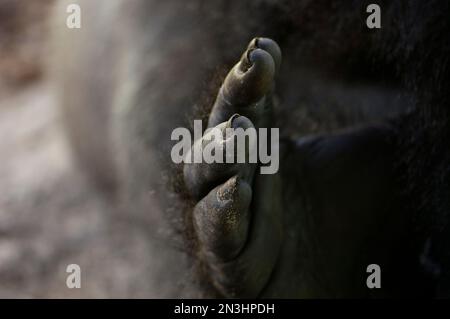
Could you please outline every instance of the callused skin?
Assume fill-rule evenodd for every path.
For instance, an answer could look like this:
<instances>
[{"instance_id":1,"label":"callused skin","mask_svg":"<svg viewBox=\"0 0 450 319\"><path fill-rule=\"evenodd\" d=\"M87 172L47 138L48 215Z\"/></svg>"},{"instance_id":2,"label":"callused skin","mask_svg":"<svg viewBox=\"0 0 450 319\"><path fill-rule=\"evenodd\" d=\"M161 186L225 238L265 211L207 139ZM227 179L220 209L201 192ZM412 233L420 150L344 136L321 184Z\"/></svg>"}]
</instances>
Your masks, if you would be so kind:
<instances>
[{"instance_id":1,"label":"callused skin","mask_svg":"<svg viewBox=\"0 0 450 319\"><path fill-rule=\"evenodd\" d=\"M386 123L329 136L310 137L294 141L285 141L282 150L281 171L274 175L261 175L253 164L186 164L184 168L185 181L193 196L198 199L193 215L195 228L201 247L200 255L209 268L211 281L221 294L228 297L288 296L309 297L349 296L364 296L368 294L364 274L369 261L385 264L388 253L375 248L377 239L381 244L391 233L372 234L380 226L379 221L389 217L397 225L399 210L395 203L395 186L391 155L393 146L390 136L393 132ZM240 60L231 70L225 79L209 118L209 127L222 127L231 121L233 127L270 127L273 114L273 93L275 73L281 62L281 51L275 42L266 38L257 38L252 41ZM237 113L242 116L229 118Z\"/></svg>"},{"instance_id":2,"label":"callused skin","mask_svg":"<svg viewBox=\"0 0 450 319\"><path fill-rule=\"evenodd\" d=\"M194 210L194 224L201 248L201 254L211 272L212 284L226 297L257 297L268 283L280 253L282 232L280 196L276 194L280 189L275 185L278 177L261 178L256 171L257 166L251 163L237 164L186 164L184 168L185 181L191 192L199 201ZM256 128L269 123L273 105L271 97L276 67L281 61L281 54L278 45L270 39L261 38L253 40L239 62L234 66L227 76L220 90L210 116L208 126L220 128L231 121L231 127L247 129L257 123ZM263 193L269 200L260 201L256 198Z\"/></svg>"}]
</instances>

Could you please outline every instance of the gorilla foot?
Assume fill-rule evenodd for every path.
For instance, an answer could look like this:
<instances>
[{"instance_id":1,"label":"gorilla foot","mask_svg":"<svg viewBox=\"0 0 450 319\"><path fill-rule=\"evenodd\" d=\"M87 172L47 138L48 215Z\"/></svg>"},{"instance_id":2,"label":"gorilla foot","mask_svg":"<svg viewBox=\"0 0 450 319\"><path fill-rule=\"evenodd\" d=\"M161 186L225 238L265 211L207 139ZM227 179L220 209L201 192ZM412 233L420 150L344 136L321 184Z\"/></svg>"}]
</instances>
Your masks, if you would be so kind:
<instances>
[{"instance_id":1,"label":"gorilla foot","mask_svg":"<svg viewBox=\"0 0 450 319\"><path fill-rule=\"evenodd\" d=\"M200 246L199 256L206 265L213 285L226 297L258 297L269 281L277 260L280 249L282 233L279 189L276 175L259 175L256 169L258 164L250 163L203 163L185 164L184 171L185 182L194 197L199 200L193 211L193 222ZM224 81L210 115L208 128L215 127L222 131L227 128L268 127L272 118L272 97L275 73L281 62L281 51L274 41L264 38L257 38L251 42L239 61L231 70ZM207 132L198 143L205 145L219 142L211 139ZM220 142L226 144L233 140L233 136ZM253 146L248 143L246 152Z\"/></svg>"}]
</instances>

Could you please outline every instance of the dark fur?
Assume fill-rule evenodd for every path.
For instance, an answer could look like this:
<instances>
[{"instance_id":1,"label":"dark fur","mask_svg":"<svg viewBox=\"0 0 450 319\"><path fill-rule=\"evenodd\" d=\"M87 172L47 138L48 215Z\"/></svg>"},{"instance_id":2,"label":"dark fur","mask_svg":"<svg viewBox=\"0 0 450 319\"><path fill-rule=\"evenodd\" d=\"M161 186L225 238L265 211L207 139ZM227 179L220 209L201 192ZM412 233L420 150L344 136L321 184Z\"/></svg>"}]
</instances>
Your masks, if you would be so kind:
<instances>
[{"instance_id":1,"label":"dark fur","mask_svg":"<svg viewBox=\"0 0 450 319\"><path fill-rule=\"evenodd\" d=\"M444 269L450 267L447 261L448 244L441 245L448 239L449 185L449 115L449 4L444 1L378 1L382 10L382 30L368 30L365 24L366 16L365 7L373 1L279 1L263 0L230 2L225 1L190 1L182 4L173 2L134 1L118 13L125 31L109 35L117 44L111 64L116 68L122 55L132 54L131 65L139 65L137 93L129 103L137 108L118 121L123 122L122 141L114 151L108 146L113 142L109 133L85 147L80 141L83 137L73 118L68 118L72 138L88 170L114 189L121 189L134 211L141 215L148 210L146 190L156 188L162 212L155 214L169 221L170 237L183 238L177 245L188 243L188 249L195 258L197 248L191 227L190 210L193 205L181 180L181 167L170 164L169 132L176 126L190 127L193 118L206 119L224 74L237 60L250 39L260 35L273 38L282 47L284 62L277 83L278 100L277 123L285 137L294 138L310 133L327 132L349 126L390 119L397 129L397 168L404 190L404 203L410 210L411 248L412 261L420 268L419 258L427 239L431 239L433 256ZM153 19L163 18L164 28L156 39L163 46L174 37L187 41L182 47L175 42L163 47L174 59L161 59L166 64L148 70L146 61L152 57L154 48L145 40ZM381 103L369 102L375 111L370 112L357 106L359 102L372 99L367 93L352 92L351 87L374 87L374 96L380 96ZM160 179L147 172L149 163L157 163L161 169ZM128 82L127 76L115 75L113 86ZM185 92L174 79L182 82L191 81L189 89ZM316 83L325 99L314 93L310 83ZM110 154L112 164L103 166L104 152ZM154 108L146 108L145 104L156 93ZM347 106L340 102L340 95L348 96L351 105ZM152 127L151 120L157 113L161 121ZM394 91L395 98L382 92ZM199 277L202 282L207 275L203 272ZM155 85L155 73L161 75ZM170 107L165 109L164 98ZM337 93L330 93L335 85ZM108 125L106 129L116 130Z\"/></svg>"}]
</instances>

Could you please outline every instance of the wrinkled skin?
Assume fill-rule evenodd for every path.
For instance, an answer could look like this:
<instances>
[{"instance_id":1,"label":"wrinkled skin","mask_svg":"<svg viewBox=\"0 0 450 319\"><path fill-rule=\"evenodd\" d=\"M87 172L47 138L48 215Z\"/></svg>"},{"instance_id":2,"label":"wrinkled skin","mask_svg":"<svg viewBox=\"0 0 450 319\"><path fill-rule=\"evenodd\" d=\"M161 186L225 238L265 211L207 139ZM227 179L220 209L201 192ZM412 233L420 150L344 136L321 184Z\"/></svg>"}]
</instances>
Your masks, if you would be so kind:
<instances>
[{"instance_id":1,"label":"wrinkled skin","mask_svg":"<svg viewBox=\"0 0 450 319\"><path fill-rule=\"evenodd\" d=\"M284 296L289 297L366 295L364 273L371 260L376 260L388 269L387 260L389 251L380 251L376 246L392 236L397 240L401 237L401 213L395 200L398 196L393 169L393 131L387 124L369 126L330 136L311 137L284 141L280 174L263 175L251 164L198 164L185 164L184 175L188 188L198 201L193 214L195 229L200 242L201 254L209 268L214 286L224 295L229 297ZM266 84L274 81L276 65L281 63L280 49L276 43L266 38L259 38L252 41L240 60L226 78L209 117L208 127L220 127L227 122L232 114L238 113L241 117L231 119L233 128L271 127L273 85ZM399 230L394 236L382 221L394 226ZM251 50L255 42L260 50ZM249 59L251 67L243 71ZM316 256L312 261L308 253Z\"/></svg>"},{"instance_id":2,"label":"wrinkled skin","mask_svg":"<svg viewBox=\"0 0 450 319\"><path fill-rule=\"evenodd\" d=\"M391 81L398 81L387 59L366 41L367 34L354 27L362 20L359 9L348 13L349 19L338 20L339 13L312 37L301 42L319 22L302 19L302 12L311 12L321 22L323 7L292 5L296 10L287 10L270 2L237 4L231 7L219 1L184 3L168 1L163 3L135 0L123 7L121 1L83 2L83 29L75 32L62 31L66 50L60 50L58 73L65 121L78 160L97 184L110 192L127 213L143 222L152 236L148 244L160 263L149 271L148 277L157 278L170 273L171 281L161 281L155 288L159 297L382 297L433 296L435 287L419 262L425 242L421 236L413 237L409 199L405 197L401 149L403 136L412 121L402 115L387 119L392 114L385 109L404 110L405 99L390 98L390 89L407 89L388 84L386 89L367 74L362 75L369 89L343 89L340 84L349 82L351 88L365 68L364 61L372 61L372 53L382 61L375 66ZM200 98L219 67L231 70L213 94L216 98L206 105L208 127L279 127L282 132L279 173L261 176L257 164L201 164L173 165L170 159L171 133L174 128L189 126L196 116L193 105L203 104ZM382 289L369 290L366 285L366 267L374 262L382 268ZM296 112L317 101L326 108L318 112L312 129L305 128L309 122ZM359 103L371 106L371 113L361 120L345 115L350 108L363 113ZM308 82L319 84L312 100L305 100ZM280 45L268 38L255 38L263 32L281 36ZM342 124L332 125L328 114L336 114ZM400 61L407 54L398 49ZM305 22L304 30L296 21Z\"/></svg>"}]
</instances>

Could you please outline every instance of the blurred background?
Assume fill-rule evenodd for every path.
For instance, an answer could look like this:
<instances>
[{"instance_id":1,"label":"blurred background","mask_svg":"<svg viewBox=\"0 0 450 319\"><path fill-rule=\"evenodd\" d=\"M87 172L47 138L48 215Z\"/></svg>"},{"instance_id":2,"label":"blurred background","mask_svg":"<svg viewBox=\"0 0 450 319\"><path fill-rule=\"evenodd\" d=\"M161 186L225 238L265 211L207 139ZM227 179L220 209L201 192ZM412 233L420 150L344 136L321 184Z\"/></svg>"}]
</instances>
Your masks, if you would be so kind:
<instances>
[{"instance_id":1,"label":"blurred background","mask_svg":"<svg viewBox=\"0 0 450 319\"><path fill-rule=\"evenodd\" d=\"M158 292L148 291L152 283L141 279L152 261L145 243L145 233L139 230L128 232L122 230L130 225L118 218L113 223L104 217L114 215L114 209L101 199L83 178L71 160L70 151L58 119L59 115L55 103L54 92L45 67L48 55L49 23L53 0L0 0L0 207L0 298L5 298L128 297L156 297ZM73 263L80 265L82 272L82 289L68 289L66 285L66 267Z\"/></svg>"}]
</instances>

